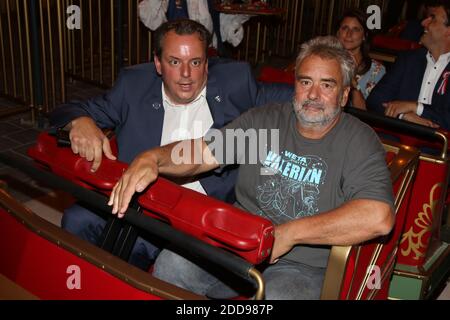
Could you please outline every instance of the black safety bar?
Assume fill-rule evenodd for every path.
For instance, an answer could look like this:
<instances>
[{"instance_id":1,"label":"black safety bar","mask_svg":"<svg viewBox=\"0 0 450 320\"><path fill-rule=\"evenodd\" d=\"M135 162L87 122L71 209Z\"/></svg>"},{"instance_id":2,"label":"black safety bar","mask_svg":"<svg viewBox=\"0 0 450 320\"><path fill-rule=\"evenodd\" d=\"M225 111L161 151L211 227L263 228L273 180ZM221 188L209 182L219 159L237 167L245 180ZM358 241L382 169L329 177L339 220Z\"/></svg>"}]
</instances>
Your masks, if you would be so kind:
<instances>
[{"instance_id":1,"label":"black safety bar","mask_svg":"<svg viewBox=\"0 0 450 320\"><path fill-rule=\"evenodd\" d=\"M438 139L436 133L439 130L424 126L407 121L385 116L380 114L351 107L346 107L344 111L356 117L365 122L382 128L394 130L400 133L404 133L416 137L434 141Z\"/></svg>"},{"instance_id":2,"label":"black safety bar","mask_svg":"<svg viewBox=\"0 0 450 320\"><path fill-rule=\"evenodd\" d=\"M441 154L441 158L446 158L448 143L446 132L441 130L421 125L407 121L385 116L380 114L355 108L351 107L345 107L344 111L373 126L383 129L391 130L396 133L403 134L431 142L438 142L442 143Z\"/></svg>"}]
</instances>

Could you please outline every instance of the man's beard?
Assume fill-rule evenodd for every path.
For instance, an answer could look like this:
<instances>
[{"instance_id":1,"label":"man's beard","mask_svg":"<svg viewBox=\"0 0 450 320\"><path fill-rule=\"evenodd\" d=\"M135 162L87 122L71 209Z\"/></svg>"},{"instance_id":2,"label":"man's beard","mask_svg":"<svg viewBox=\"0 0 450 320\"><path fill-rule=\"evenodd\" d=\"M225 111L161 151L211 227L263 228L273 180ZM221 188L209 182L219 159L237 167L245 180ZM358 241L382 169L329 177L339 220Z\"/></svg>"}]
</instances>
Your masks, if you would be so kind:
<instances>
[{"instance_id":1,"label":"man's beard","mask_svg":"<svg viewBox=\"0 0 450 320\"><path fill-rule=\"evenodd\" d=\"M339 115L341 111L341 107L334 107L331 113L326 113L327 107L322 103L315 101L310 100L306 100L302 102L298 102L294 96L293 100L293 104L296 117L300 124L305 127L325 127L330 123ZM314 115L308 114L308 111L304 109L304 105L309 105L309 108L317 108L322 112L318 112Z\"/></svg>"}]
</instances>

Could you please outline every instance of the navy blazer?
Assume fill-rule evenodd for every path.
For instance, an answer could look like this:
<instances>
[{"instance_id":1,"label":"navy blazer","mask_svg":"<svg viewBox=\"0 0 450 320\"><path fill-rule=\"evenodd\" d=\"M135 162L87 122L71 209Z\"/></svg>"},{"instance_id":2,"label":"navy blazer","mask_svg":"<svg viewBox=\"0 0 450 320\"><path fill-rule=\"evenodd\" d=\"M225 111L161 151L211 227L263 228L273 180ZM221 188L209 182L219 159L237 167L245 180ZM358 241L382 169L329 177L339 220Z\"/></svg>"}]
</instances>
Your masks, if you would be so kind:
<instances>
[{"instance_id":1,"label":"navy blazer","mask_svg":"<svg viewBox=\"0 0 450 320\"><path fill-rule=\"evenodd\" d=\"M423 78L426 69L427 63L426 55L428 51L424 47L416 50L401 53L393 66L376 85L367 99L367 108L369 110L384 114L385 109L382 105L382 103L395 100L418 101ZM438 92L439 87L443 84L445 72L450 71L450 62L444 70L439 79L434 90L431 105L424 104L423 118L429 119L438 124L446 130L450 130L450 84L448 84L445 93Z\"/></svg>"},{"instance_id":2,"label":"navy blazer","mask_svg":"<svg viewBox=\"0 0 450 320\"><path fill-rule=\"evenodd\" d=\"M164 115L164 109L162 99L162 79L157 73L153 63L147 63L124 68L121 72L113 88L104 95L96 97L85 102L76 101L65 104L55 109L50 115L50 125L55 128L62 127L74 119L81 116L91 116L101 128L115 128L119 152L118 159L127 163L131 162L139 153L160 145ZM261 84L256 82L247 63L216 59L209 59L209 67L207 83L206 98L214 121L213 128L220 128L228 123L250 108L264 105L270 102L282 102L291 101L293 94L293 86L270 84ZM213 172L207 174L200 181L207 194L226 201L232 202L234 198L234 187L237 170L231 169L220 174Z\"/></svg>"}]
</instances>

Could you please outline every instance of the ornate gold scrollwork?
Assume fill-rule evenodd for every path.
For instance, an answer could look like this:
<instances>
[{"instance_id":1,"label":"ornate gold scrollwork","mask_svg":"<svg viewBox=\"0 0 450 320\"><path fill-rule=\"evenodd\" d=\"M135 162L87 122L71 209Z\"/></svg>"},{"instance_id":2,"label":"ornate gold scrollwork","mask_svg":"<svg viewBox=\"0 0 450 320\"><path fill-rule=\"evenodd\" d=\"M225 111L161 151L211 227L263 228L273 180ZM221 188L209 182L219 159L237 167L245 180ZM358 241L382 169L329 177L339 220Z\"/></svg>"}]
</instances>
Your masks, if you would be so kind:
<instances>
[{"instance_id":1,"label":"ornate gold scrollwork","mask_svg":"<svg viewBox=\"0 0 450 320\"><path fill-rule=\"evenodd\" d=\"M401 249L401 254L404 256L409 256L412 251L415 255L412 259L417 260L426 254L421 249L426 247L426 244L423 243L423 238L427 233L431 231L432 224L433 218L435 214L435 209L439 199L434 199L434 194L438 187L442 187L443 183L436 183L432 188L430 194L430 202L423 205L423 211L418 213L418 217L414 221L414 225L410 227L408 231L403 233L401 243L402 245L406 240L408 244L407 249ZM414 226L418 226L419 232L415 233L414 230Z\"/></svg>"}]
</instances>

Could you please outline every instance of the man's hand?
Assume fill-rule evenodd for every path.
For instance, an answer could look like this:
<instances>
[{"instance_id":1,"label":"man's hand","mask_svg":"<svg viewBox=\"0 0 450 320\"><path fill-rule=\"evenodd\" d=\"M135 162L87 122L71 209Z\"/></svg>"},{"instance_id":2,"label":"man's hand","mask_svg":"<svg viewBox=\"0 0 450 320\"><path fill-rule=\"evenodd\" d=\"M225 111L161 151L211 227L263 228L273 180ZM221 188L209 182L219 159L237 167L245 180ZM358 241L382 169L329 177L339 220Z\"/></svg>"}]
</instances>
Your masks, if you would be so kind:
<instances>
[{"instance_id":1,"label":"man's hand","mask_svg":"<svg viewBox=\"0 0 450 320\"><path fill-rule=\"evenodd\" d=\"M138 155L121 177L112 190L108 204L109 206L113 206L112 211L113 214L118 213L118 217L122 219L132 197L135 192L141 192L151 183L157 179L159 173L157 160L153 152L149 150Z\"/></svg>"},{"instance_id":2,"label":"man's hand","mask_svg":"<svg viewBox=\"0 0 450 320\"><path fill-rule=\"evenodd\" d=\"M397 118L400 114L412 113L416 113L417 109L417 102L413 101L402 101L394 100L396 101L392 101L382 104L385 108L385 115L391 117Z\"/></svg>"},{"instance_id":3,"label":"man's hand","mask_svg":"<svg viewBox=\"0 0 450 320\"><path fill-rule=\"evenodd\" d=\"M289 235L289 223L285 223L274 227L275 233L274 238L275 238L271 254L270 260L270 264L274 264L278 261L280 257L287 253L292 249L293 245L292 240Z\"/></svg>"},{"instance_id":4,"label":"man's hand","mask_svg":"<svg viewBox=\"0 0 450 320\"><path fill-rule=\"evenodd\" d=\"M434 128L438 128L439 126L430 120L423 118L414 113L410 112L411 113L405 113L403 117L403 120L405 120L418 124Z\"/></svg>"},{"instance_id":5,"label":"man's hand","mask_svg":"<svg viewBox=\"0 0 450 320\"><path fill-rule=\"evenodd\" d=\"M93 120L89 117L82 116L74 120L70 124L70 132L69 136L70 138L72 151L76 154L78 154L89 161L93 161L91 171L95 172L101 164L103 152L107 158L112 160L116 160L116 158L112 153L109 140L97 126Z\"/></svg>"}]
</instances>

